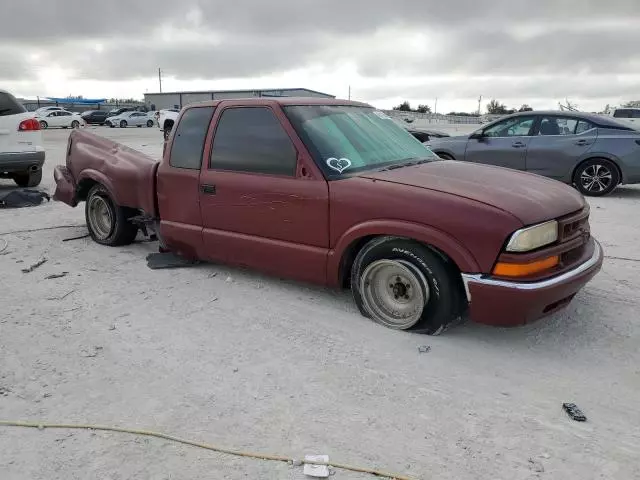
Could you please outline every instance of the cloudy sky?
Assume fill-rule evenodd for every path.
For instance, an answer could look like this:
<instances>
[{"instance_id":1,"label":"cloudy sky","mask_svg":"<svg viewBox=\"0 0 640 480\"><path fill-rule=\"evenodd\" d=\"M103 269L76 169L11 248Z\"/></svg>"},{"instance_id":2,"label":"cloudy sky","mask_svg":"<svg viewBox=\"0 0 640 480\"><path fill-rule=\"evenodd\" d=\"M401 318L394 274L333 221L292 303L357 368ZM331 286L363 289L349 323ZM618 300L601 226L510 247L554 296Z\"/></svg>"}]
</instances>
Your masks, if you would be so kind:
<instances>
[{"instance_id":1,"label":"cloudy sky","mask_svg":"<svg viewBox=\"0 0 640 480\"><path fill-rule=\"evenodd\" d=\"M142 98L144 93L158 91L157 68L163 68L163 91L211 89L306 87L346 98L351 84L352 97L386 109L405 100L433 105L438 97L437 111L475 111L480 94L484 104L493 97L514 108L526 102L535 108L553 108L567 97L585 110L601 110L607 103L615 105L628 100L640 100L640 0L438 0L222 0L3 0L0 34L0 86L20 96L44 96L127 97Z\"/></svg>"}]
</instances>

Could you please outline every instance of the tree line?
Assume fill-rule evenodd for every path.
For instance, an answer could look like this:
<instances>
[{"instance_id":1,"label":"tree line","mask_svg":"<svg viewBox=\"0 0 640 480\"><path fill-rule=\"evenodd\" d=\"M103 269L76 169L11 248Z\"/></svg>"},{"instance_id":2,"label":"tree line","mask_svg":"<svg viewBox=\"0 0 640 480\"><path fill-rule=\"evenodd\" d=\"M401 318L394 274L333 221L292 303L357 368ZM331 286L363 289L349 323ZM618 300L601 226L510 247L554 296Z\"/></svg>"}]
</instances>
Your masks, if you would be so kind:
<instances>
[{"instance_id":1,"label":"tree line","mask_svg":"<svg viewBox=\"0 0 640 480\"><path fill-rule=\"evenodd\" d=\"M530 111L534 110L529 105L524 104L518 109L508 109L505 105L494 99L492 99L486 106L488 114L509 114L517 112ZM427 113L433 113L430 105L420 104L415 109L411 107L410 102L405 101L400 104L393 107L393 110L406 112ZM457 116L479 116L478 112L450 112L446 115Z\"/></svg>"}]
</instances>

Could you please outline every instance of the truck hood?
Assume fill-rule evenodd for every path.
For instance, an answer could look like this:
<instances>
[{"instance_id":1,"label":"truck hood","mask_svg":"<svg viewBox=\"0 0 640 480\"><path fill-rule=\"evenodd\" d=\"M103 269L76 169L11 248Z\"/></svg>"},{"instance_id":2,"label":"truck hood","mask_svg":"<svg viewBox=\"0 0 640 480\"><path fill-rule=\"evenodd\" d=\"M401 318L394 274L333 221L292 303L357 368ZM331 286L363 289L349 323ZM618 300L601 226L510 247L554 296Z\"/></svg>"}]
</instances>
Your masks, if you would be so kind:
<instances>
[{"instance_id":1,"label":"truck hood","mask_svg":"<svg viewBox=\"0 0 640 480\"><path fill-rule=\"evenodd\" d=\"M581 194L570 187L557 181L536 175L498 167L455 161L436 161L387 171L368 172L359 176L379 181L389 182L437 191L466 198L496 207L513 215L525 225L530 225L556 218L581 210L585 205L585 201Z\"/></svg>"}]
</instances>

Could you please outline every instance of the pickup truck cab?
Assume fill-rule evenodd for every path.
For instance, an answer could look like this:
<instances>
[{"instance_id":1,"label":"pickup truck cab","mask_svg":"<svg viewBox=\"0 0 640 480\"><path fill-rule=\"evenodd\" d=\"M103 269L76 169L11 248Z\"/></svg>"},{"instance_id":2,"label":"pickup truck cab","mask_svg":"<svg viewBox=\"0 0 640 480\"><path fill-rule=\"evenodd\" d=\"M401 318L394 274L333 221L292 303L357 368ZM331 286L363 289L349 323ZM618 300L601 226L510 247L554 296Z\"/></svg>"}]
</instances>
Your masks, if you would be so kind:
<instances>
[{"instance_id":1,"label":"pickup truck cab","mask_svg":"<svg viewBox=\"0 0 640 480\"><path fill-rule=\"evenodd\" d=\"M387 327L436 334L466 313L475 321L497 325L519 325L563 308L600 269L603 256L601 246L589 235L589 207L579 193L560 182L504 168L441 160L383 113L366 104L332 99L263 98L207 102L183 108L164 149L161 162L110 140L79 130L70 135L66 165L55 168L56 199L73 206L84 200L88 230L95 241L105 245L122 245L133 241L142 222L156 231L162 248L188 258L249 267L278 276L340 288L350 286L360 313Z\"/></svg>"}]
</instances>

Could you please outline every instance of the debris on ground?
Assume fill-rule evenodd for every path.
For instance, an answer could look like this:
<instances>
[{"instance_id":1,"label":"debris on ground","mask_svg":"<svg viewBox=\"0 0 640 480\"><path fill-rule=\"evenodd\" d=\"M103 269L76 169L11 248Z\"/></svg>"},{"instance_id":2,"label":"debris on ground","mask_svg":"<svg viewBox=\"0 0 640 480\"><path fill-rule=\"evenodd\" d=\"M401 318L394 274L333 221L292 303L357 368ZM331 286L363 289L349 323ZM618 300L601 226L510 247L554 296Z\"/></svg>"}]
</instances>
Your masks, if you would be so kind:
<instances>
[{"instance_id":1,"label":"debris on ground","mask_svg":"<svg viewBox=\"0 0 640 480\"><path fill-rule=\"evenodd\" d=\"M160 253L149 253L146 258L148 267L152 269L159 269L182 268L196 265L198 262L181 257L171 252L164 252Z\"/></svg>"},{"instance_id":2,"label":"debris on ground","mask_svg":"<svg viewBox=\"0 0 640 480\"><path fill-rule=\"evenodd\" d=\"M539 473L545 472L544 467L541 462L534 460L531 458L529 458L529 468L533 471Z\"/></svg>"},{"instance_id":3,"label":"debris on ground","mask_svg":"<svg viewBox=\"0 0 640 480\"><path fill-rule=\"evenodd\" d=\"M209 273L208 278L214 278L219 274L216 272L210 274Z\"/></svg>"},{"instance_id":4,"label":"debris on ground","mask_svg":"<svg viewBox=\"0 0 640 480\"><path fill-rule=\"evenodd\" d=\"M80 355L86 358L93 358L97 356L100 351L102 351L103 347L99 346L94 346L92 350L82 350Z\"/></svg>"},{"instance_id":5,"label":"debris on ground","mask_svg":"<svg viewBox=\"0 0 640 480\"><path fill-rule=\"evenodd\" d=\"M56 274L52 274L45 277L46 280L62 278L68 275L69 272L63 272Z\"/></svg>"},{"instance_id":6,"label":"debris on ground","mask_svg":"<svg viewBox=\"0 0 640 480\"><path fill-rule=\"evenodd\" d=\"M225 281L228 283L232 283L233 282L233 278L230 276L228 276Z\"/></svg>"},{"instance_id":7,"label":"debris on ground","mask_svg":"<svg viewBox=\"0 0 640 480\"><path fill-rule=\"evenodd\" d=\"M33 189L19 189L11 191L7 193L0 193L0 208L20 208L36 206L40 205L44 199L50 202L50 197L46 192Z\"/></svg>"},{"instance_id":8,"label":"debris on ground","mask_svg":"<svg viewBox=\"0 0 640 480\"><path fill-rule=\"evenodd\" d=\"M62 296L60 297L48 297L47 300L62 300L64 299L76 291L77 290L73 289L71 290ZM77 307L76 309L80 308L81 307Z\"/></svg>"},{"instance_id":9,"label":"debris on ground","mask_svg":"<svg viewBox=\"0 0 640 480\"><path fill-rule=\"evenodd\" d=\"M48 261L47 260L45 257L34 264L33 263L30 267L23 269L22 270L23 273L30 273L41 266Z\"/></svg>"},{"instance_id":10,"label":"debris on ground","mask_svg":"<svg viewBox=\"0 0 640 480\"><path fill-rule=\"evenodd\" d=\"M419 353L428 353L431 349L431 347L427 345L423 345L418 348Z\"/></svg>"},{"instance_id":11,"label":"debris on ground","mask_svg":"<svg viewBox=\"0 0 640 480\"><path fill-rule=\"evenodd\" d=\"M576 404L572 403L563 403L563 408L572 419L576 421L583 422L587 420L586 416L583 413L577 406Z\"/></svg>"},{"instance_id":12,"label":"debris on ground","mask_svg":"<svg viewBox=\"0 0 640 480\"><path fill-rule=\"evenodd\" d=\"M306 463L307 462L320 462L329 463L329 455L305 455L305 464L303 471L304 475L319 478L328 478L330 475L329 469L327 465L317 465L313 463Z\"/></svg>"},{"instance_id":13,"label":"debris on ground","mask_svg":"<svg viewBox=\"0 0 640 480\"><path fill-rule=\"evenodd\" d=\"M112 331L116 330L116 326L117 325L113 324L109 327L109 329L107 330Z\"/></svg>"},{"instance_id":14,"label":"debris on ground","mask_svg":"<svg viewBox=\"0 0 640 480\"><path fill-rule=\"evenodd\" d=\"M63 239L62 241L65 242L82 239L90 237L90 235L91 234L87 233L86 234L79 236L68 238Z\"/></svg>"}]
</instances>

